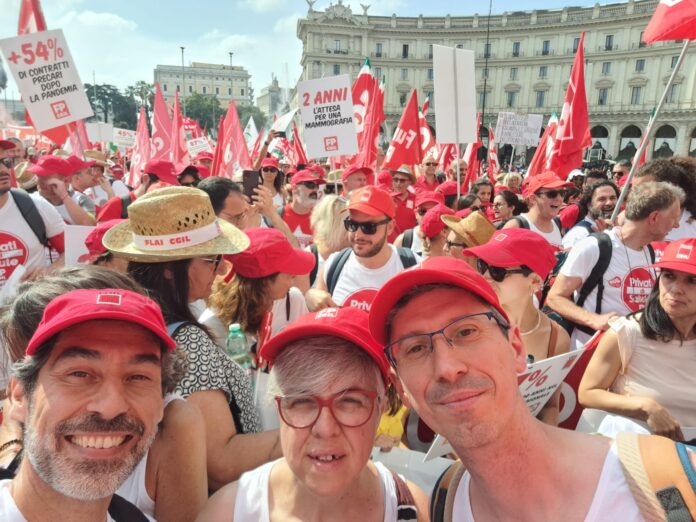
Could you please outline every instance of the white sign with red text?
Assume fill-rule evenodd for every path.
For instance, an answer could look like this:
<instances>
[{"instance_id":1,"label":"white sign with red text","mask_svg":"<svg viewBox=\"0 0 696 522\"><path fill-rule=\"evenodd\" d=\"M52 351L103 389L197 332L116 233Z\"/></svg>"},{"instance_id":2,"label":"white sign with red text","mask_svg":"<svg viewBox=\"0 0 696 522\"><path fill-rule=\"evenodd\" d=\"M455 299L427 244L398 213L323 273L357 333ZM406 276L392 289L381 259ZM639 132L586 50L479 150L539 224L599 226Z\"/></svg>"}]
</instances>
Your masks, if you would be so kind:
<instances>
[{"instance_id":1,"label":"white sign with red text","mask_svg":"<svg viewBox=\"0 0 696 522\"><path fill-rule=\"evenodd\" d=\"M0 40L0 48L12 73L26 107L37 131L43 131L92 116L93 112L61 29L27 34Z\"/></svg>"},{"instance_id":2,"label":"white sign with red text","mask_svg":"<svg viewBox=\"0 0 696 522\"><path fill-rule=\"evenodd\" d=\"M303 139L306 145L308 157L313 158L352 155L358 152L358 147L349 74L330 77L306 81L298 83L298 93L300 104L300 112L303 128Z\"/></svg>"},{"instance_id":3,"label":"white sign with red text","mask_svg":"<svg viewBox=\"0 0 696 522\"><path fill-rule=\"evenodd\" d=\"M201 152L212 152L210 145L206 137L202 137L198 138L193 138L187 141L187 149L190 156L194 157Z\"/></svg>"},{"instance_id":4,"label":"white sign with red text","mask_svg":"<svg viewBox=\"0 0 696 522\"><path fill-rule=\"evenodd\" d=\"M136 131L120 128L114 127L112 140L115 145L120 148L125 149L133 148L135 146L136 138Z\"/></svg>"}]
</instances>

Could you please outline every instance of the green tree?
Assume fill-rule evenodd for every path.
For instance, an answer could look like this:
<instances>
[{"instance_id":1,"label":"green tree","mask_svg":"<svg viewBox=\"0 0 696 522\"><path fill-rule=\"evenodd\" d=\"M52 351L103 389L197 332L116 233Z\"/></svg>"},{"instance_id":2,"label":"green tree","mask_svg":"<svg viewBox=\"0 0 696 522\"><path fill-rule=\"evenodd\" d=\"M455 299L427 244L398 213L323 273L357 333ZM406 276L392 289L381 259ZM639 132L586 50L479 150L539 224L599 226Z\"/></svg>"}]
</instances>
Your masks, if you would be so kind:
<instances>
[{"instance_id":1,"label":"green tree","mask_svg":"<svg viewBox=\"0 0 696 522\"><path fill-rule=\"evenodd\" d=\"M112 85L104 84L98 85L85 84L85 90L95 115L92 121L102 121L108 123L113 116L113 126L134 130L137 122L137 111L135 100L131 97L124 95L119 89Z\"/></svg>"},{"instance_id":2,"label":"green tree","mask_svg":"<svg viewBox=\"0 0 696 522\"><path fill-rule=\"evenodd\" d=\"M213 129L217 129L219 117L224 114L216 95L202 95L198 93L193 93L185 99L187 117L198 121L201 128ZM182 112L183 110L183 102L182 104Z\"/></svg>"},{"instance_id":3,"label":"green tree","mask_svg":"<svg viewBox=\"0 0 696 522\"><path fill-rule=\"evenodd\" d=\"M267 118L265 114L256 106L252 105L237 105L237 110L241 126L245 126L248 121L250 117L253 117L256 126L259 130L267 125Z\"/></svg>"},{"instance_id":4,"label":"green tree","mask_svg":"<svg viewBox=\"0 0 696 522\"><path fill-rule=\"evenodd\" d=\"M126 96L133 98L137 104L137 107L144 106L148 120L154 104L155 89L153 84L142 81L137 81L134 85L126 87L124 91Z\"/></svg>"}]
</instances>

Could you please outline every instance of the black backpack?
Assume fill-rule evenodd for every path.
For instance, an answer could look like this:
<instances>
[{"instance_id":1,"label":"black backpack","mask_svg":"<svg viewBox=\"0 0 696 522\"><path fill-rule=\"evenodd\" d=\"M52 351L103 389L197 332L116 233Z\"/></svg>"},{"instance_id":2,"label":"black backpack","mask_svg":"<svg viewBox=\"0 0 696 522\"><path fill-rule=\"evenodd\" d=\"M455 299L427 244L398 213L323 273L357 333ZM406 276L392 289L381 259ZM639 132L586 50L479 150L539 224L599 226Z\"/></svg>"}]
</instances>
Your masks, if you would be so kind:
<instances>
[{"instance_id":1,"label":"black backpack","mask_svg":"<svg viewBox=\"0 0 696 522\"><path fill-rule=\"evenodd\" d=\"M23 190L17 189L11 189L10 192L22 216L29 226L41 244L45 247L49 246L45 224L31 196Z\"/></svg>"},{"instance_id":2,"label":"black backpack","mask_svg":"<svg viewBox=\"0 0 696 522\"><path fill-rule=\"evenodd\" d=\"M310 246L310 252L314 255L315 259L315 263L313 268L309 275L310 287L313 286L317 276L318 270L318 264L319 259L318 248L313 242Z\"/></svg>"},{"instance_id":3,"label":"black backpack","mask_svg":"<svg viewBox=\"0 0 696 522\"><path fill-rule=\"evenodd\" d=\"M349 247L343 250L339 253L326 274L326 278L328 293L333 294L339 280L342 271L352 251L353 250ZM414 254L410 249L400 247L396 247L404 269L417 265L417 260Z\"/></svg>"},{"instance_id":4,"label":"black backpack","mask_svg":"<svg viewBox=\"0 0 696 522\"><path fill-rule=\"evenodd\" d=\"M411 248L413 244L414 235L414 231L411 227L411 229L407 229L403 234L402 241L402 247L410 249Z\"/></svg>"}]
</instances>

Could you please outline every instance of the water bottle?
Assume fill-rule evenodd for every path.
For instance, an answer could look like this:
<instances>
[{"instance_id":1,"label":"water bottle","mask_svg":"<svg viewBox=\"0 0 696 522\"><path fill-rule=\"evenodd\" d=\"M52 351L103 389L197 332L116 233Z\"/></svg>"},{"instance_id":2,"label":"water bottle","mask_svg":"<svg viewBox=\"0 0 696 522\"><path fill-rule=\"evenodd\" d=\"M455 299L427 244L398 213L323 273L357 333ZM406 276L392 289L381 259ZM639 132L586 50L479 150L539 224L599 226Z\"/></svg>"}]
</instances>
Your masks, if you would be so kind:
<instances>
[{"instance_id":1,"label":"water bottle","mask_svg":"<svg viewBox=\"0 0 696 522\"><path fill-rule=\"evenodd\" d=\"M238 323L234 323L229 326L229 331L226 343L226 352L229 357L245 369L249 369L252 365L253 361L250 354L245 333L241 331L241 327Z\"/></svg>"}]
</instances>

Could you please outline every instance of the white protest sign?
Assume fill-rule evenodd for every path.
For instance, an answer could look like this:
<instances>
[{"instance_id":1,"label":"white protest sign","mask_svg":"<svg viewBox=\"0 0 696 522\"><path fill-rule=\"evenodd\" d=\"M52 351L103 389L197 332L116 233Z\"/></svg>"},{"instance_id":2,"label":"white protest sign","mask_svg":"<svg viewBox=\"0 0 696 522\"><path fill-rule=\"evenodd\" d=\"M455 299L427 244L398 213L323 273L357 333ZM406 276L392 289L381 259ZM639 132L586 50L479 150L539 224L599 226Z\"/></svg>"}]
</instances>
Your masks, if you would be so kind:
<instances>
[{"instance_id":1,"label":"white protest sign","mask_svg":"<svg viewBox=\"0 0 696 522\"><path fill-rule=\"evenodd\" d=\"M300 111L303 128L303 138L307 148L307 155L311 158L327 157L343 155L352 155L358 152L357 135L353 116L354 112L349 75L339 75L326 78L298 82L298 94L300 102Z\"/></svg>"},{"instance_id":2,"label":"white protest sign","mask_svg":"<svg viewBox=\"0 0 696 522\"><path fill-rule=\"evenodd\" d=\"M188 152L191 157L195 157L198 153L203 152L212 152L210 145L206 137L201 137L199 138L193 138L187 141L187 148Z\"/></svg>"},{"instance_id":3,"label":"white protest sign","mask_svg":"<svg viewBox=\"0 0 696 522\"><path fill-rule=\"evenodd\" d=\"M90 226L66 225L64 234L65 242L65 266L73 266L87 263L89 252L85 244L85 239L95 227Z\"/></svg>"},{"instance_id":4,"label":"white protest sign","mask_svg":"<svg viewBox=\"0 0 696 522\"><path fill-rule=\"evenodd\" d=\"M459 144L476 142L476 124L474 51L434 45L433 50L434 102L437 144L451 143Z\"/></svg>"},{"instance_id":5,"label":"white protest sign","mask_svg":"<svg viewBox=\"0 0 696 522\"><path fill-rule=\"evenodd\" d=\"M110 142L113 138L114 131L113 124L101 122L94 122L92 123L86 123L85 127L87 132L88 138L91 142Z\"/></svg>"},{"instance_id":6,"label":"white protest sign","mask_svg":"<svg viewBox=\"0 0 696 522\"><path fill-rule=\"evenodd\" d=\"M294 116L298 109L294 109L289 112L283 115L276 119L276 120L271 127L271 130L278 132L284 132L287 128L294 117Z\"/></svg>"},{"instance_id":7,"label":"white protest sign","mask_svg":"<svg viewBox=\"0 0 696 522\"><path fill-rule=\"evenodd\" d=\"M4 55L37 131L46 130L92 116L93 113L61 29L48 31L38 32L0 40L0 49Z\"/></svg>"},{"instance_id":8,"label":"white protest sign","mask_svg":"<svg viewBox=\"0 0 696 522\"><path fill-rule=\"evenodd\" d=\"M118 147L126 149L131 148L135 146L136 138L136 131L114 127L113 130L112 142Z\"/></svg>"},{"instance_id":9,"label":"white protest sign","mask_svg":"<svg viewBox=\"0 0 696 522\"><path fill-rule=\"evenodd\" d=\"M505 143L513 145L537 146L539 142L543 116L539 114L533 114L521 115L510 112L499 112L495 133L496 142L503 144Z\"/></svg>"}]
</instances>

